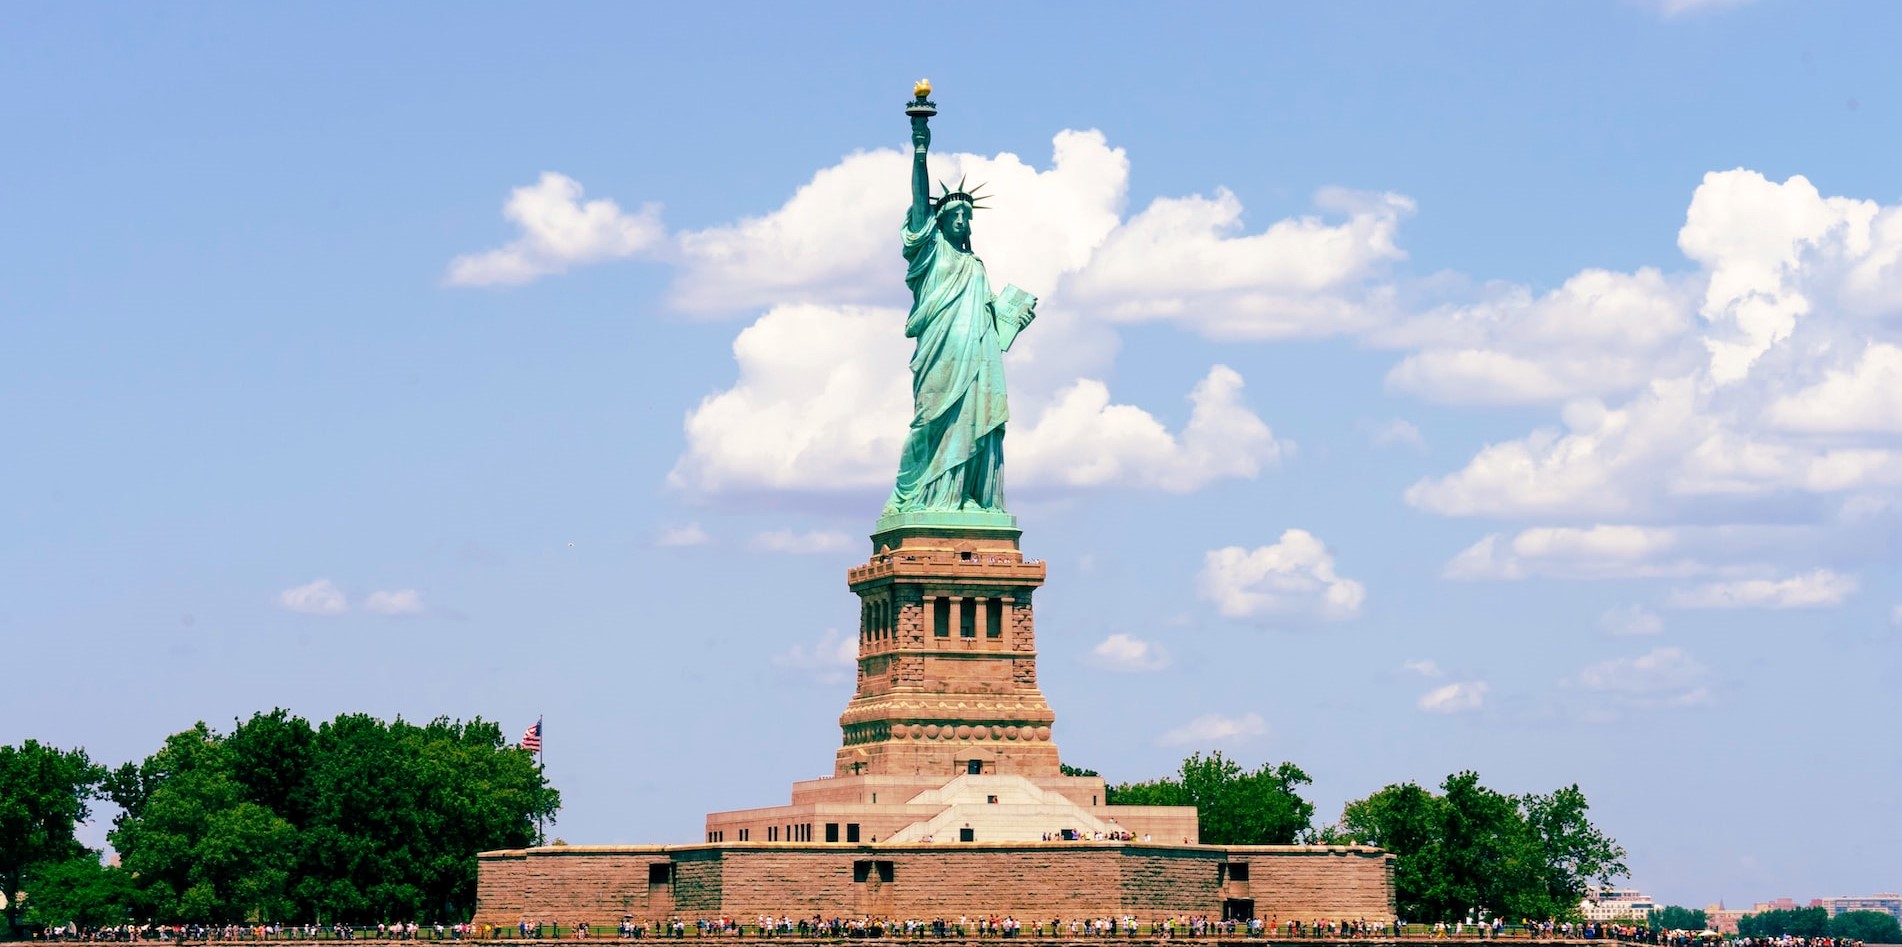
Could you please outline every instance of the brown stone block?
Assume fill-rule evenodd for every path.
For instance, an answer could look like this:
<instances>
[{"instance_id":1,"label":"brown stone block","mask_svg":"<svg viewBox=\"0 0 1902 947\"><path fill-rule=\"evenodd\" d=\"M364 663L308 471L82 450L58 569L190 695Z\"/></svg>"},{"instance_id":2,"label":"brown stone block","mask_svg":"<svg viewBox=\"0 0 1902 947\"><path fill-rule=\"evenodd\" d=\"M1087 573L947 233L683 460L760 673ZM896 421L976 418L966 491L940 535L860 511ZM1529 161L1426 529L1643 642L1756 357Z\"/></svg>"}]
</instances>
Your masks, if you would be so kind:
<instances>
[{"instance_id":1,"label":"brown stone block","mask_svg":"<svg viewBox=\"0 0 1902 947\"><path fill-rule=\"evenodd\" d=\"M1258 917L1307 920L1393 920L1391 856L1371 849L1288 846L1232 847L1047 843L984 845L712 845L658 848L577 847L483 854L478 922L509 926L521 918L614 925L624 914L657 918L676 913L691 920L729 915L749 919L760 914L922 918L1009 914L1022 920L1131 914L1147 919L1187 915L1220 916L1225 897L1252 897ZM1247 862L1249 880L1224 882L1225 864ZM667 875L663 883L653 883L656 870Z\"/></svg>"}]
</instances>

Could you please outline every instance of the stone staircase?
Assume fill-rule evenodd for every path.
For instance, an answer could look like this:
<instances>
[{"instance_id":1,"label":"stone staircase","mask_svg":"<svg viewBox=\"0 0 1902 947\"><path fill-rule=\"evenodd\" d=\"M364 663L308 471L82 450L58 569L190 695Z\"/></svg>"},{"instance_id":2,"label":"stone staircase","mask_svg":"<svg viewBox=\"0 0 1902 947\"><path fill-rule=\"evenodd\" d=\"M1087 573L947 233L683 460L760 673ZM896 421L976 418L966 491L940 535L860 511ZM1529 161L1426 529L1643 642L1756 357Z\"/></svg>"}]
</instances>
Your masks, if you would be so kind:
<instances>
[{"instance_id":1,"label":"stone staircase","mask_svg":"<svg viewBox=\"0 0 1902 947\"><path fill-rule=\"evenodd\" d=\"M1045 791L1025 777L1012 775L966 775L955 778L938 789L926 790L909 800L908 805L945 807L932 818L911 824L885 839L893 843L932 841L936 843L959 841L961 829L972 828L974 842L1035 841L1064 829L1073 829L1087 837L1093 833L1117 831L1114 825L1058 793Z\"/></svg>"}]
</instances>

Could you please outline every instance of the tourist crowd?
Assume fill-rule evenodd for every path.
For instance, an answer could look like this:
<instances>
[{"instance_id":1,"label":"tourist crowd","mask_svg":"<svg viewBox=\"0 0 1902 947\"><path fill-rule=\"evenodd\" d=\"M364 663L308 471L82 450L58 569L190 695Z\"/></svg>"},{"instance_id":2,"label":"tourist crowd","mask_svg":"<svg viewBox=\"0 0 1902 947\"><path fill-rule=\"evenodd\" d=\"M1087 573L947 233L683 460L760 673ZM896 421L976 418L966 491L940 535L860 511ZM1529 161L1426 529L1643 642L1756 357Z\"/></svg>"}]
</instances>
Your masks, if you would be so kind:
<instances>
[{"instance_id":1,"label":"tourist crowd","mask_svg":"<svg viewBox=\"0 0 1902 947\"><path fill-rule=\"evenodd\" d=\"M1101 831L1089 832L1066 828L1055 832L1047 832L1042 835L1042 841L1136 841L1134 833L1122 830L1106 832ZM1142 842L1151 842L1151 836L1146 834L1141 837Z\"/></svg>"},{"instance_id":2,"label":"tourist crowd","mask_svg":"<svg viewBox=\"0 0 1902 947\"><path fill-rule=\"evenodd\" d=\"M1779 937L1744 937L1719 935L1705 931L1659 930L1621 925L1606 925L1598 937L1661 947L1865 947L1861 941L1844 938L1783 936Z\"/></svg>"},{"instance_id":3,"label":"tourist crowd","mask_svg":"<svg viewBox=\"0 0 1902 947\"><path fill-rule=\"evenodd\" d=\"M133 942L188 943L242 941L274 941L289 942L331 940L400 941L476 939L479 927L469 923L422 925L411 921L359 926L306 924L302 925L266 924L241 925L169 924L119 925L86 929L74 924L59 927L46 927L32 933L33 940L75 942ZM494 937L494 928L484 927L482 936Z\"/></svg>"},{"instance_id":4,"label":"tourist crowd","mask_svg":"<svg viewBox=\"0 0 1902 947\"><path fill-rule=\"evenodd\" d=\"M1865 947L1858 941L1830 937L1728 938L1708 932L1667 931L1616 923L1529 921L1507 926L1502 920L1475 923L1393 924L1383 921L1218 919L1202 916L1141 919L1132 915L1022 921L1012 915L922 919L828 918L761 915L748 921L730 917L694 921L637 919L629 914L616 926L583 922L566 925L524 919L514 926L396 922L368 926L332 925L121 925L101 928L47 927L30 934L37 941L191 943L261 941L291 942L326 941L508 940L529 941L602 938L639 939L731 938L794 939L1012 939L1026 936L1042 939L1156 939L1200 938L1478 940L1606 940L1663 947Z\"/></svg>"}]
</instances>

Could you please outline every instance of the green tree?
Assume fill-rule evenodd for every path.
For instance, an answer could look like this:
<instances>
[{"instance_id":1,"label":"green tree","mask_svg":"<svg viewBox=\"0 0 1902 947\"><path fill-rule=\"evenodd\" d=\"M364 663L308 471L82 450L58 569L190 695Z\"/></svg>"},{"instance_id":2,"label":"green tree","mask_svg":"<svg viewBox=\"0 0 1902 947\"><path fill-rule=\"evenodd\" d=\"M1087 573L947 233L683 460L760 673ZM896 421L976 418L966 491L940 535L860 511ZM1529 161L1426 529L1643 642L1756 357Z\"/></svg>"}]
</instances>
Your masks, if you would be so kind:
<instances>
[{"instance_id":1,"label":"green tree","mask_svg":"<svg viewBox=\"0 0 1902 947\"><path fill-rule=\"evenodd\" d=\"M1523 818L1515 798L1481 785L1477 774L1467 770L1449 777L1442 785L1443 816L1439 853L1442 876L1433 905L1435 919L1455 920L1476 909L1507 918L1543 918L1565 913L1547 902L1539 874L1534 836Z\"/></svg>"},{"instance_id":2,"label":"green tree","mask_svg":"<svg viewBox=\"0 0 1902 947\"><path fill-rule=\"evenodd\" d=\"M1322 830L1322 842L1371 844L1396 855L1395 883L1398 914L1404 919L1429 920L1443 916L1438 907L1447 897L1436 889L1440 877L1443 801L1414 782L1390 785L1364 799L1346 804L1339 825Z\"/></svg>"},{"instance_id":3,"label":"green tree","mask_svg":"<svg viewBox=\"0 0 1902 947\"><path fill-rule=\"evenodd\" d=\"M27 874L37 866L68 860L86 851L74 837L75 826L90 817L89 804L105 771L91 762L83 749L59 750L28 739L18 747L0 744L0 893L7 895L4 936L18 925L21 907L14 895L26 890Z\"/></svg>"},{"instance_id":4,"label":"green tree","mask_svg":"<svg viewBox=\"0 0 1902 947\"><path fill-rule=\"evenodd\" d=\"M361 715L344 715L320 728L315 742L314 811L307 829L307 888L299 894L327 916L368 919L378 916L459 916L473 903L476 871L474 854L482 850L525 846L533 841L536 817L552 818L560 797L544 783L531 755L507 745L498 725L479 720L464 724L439 719L420 727L400 720L388 725Z\"/></svg>"},{"instance_id":5,"label":"green tree","mask_svg":"<svg viewBox=\"0 0 1902 947\"><path fill-rule=\"evenodd\" d=\"M1108 789L1106 802L1115 805L1193 806L1197 809L1199 840L1205 844L1291 844L1312 828L1313 805L1299 795L1298 788L1312 781L1297 765L1288 762L1247 771L1217 750L1205 757L1199 751L1184 760L1177 775L1144 782L1119 784Z\"/></svg>"},{"instance_id":6,"label":"green tree","mask_svg":"<svg viewBox=\"0 0 1902 947\"><path fill-rule=\"evenodd\" d=\"M315 760L315 731L307 721L280 708L267 713L254 714L221 742L233 778L243 787L245 798L298 825L308 822L313 801L311 797L311 776Z\"/></svg>"},{"instance_id":7,"label":"green tree","mask_svg":"<svg viewBox=\"0 0 1902 947\"><path fill-rule=\"evenodd\" d=\"M1902 925L1894 915L1879 911L1847 911L1829 919L1827 936L1857 940L1870 944L1902 944Z\"/></svg>"},{"instance_id":8,"label":"green tree","mask_svg":"<svg viewBox=\"0 0 1902 947\"><path fill-rule=\"evenodd\" d=\"M1826 910L1820 906L1784 910L1772 910L1744 916L1739 919L1739 934L1748 937L1779 937L1784 935L1807 937L1828 936L1829 918Z\"/></svg>"},{"instance_id":9,"label":"green tree","mask_svg":"<svg viewBox=\"0 0 1902 947\"><path fill-rule=\"evenodd\" d=\"M560 803L529 754L507 744L498 726L478 719L467 723L438 719L424 726L348 713L318 727L281 709L240 722L228 736L200 724L169 738L160 751L138 764L122 765L106 782L124 811L110 836L156 917L169 920L291 919L368 921L393 918L454 919L465 916L474 902L477 851L525 846L534 839L536 817L551 818Z\"/></svg>"},{"instance_id":10,"label":"green tree","mask_svg":"<svg viewBox=\"0 0 1902 947\"><path fill-rule=\"evenodd\" d=\"M1647 925L1654 930L1677 930L1698 931L1708 929L1706 912L1701 909L1692 909L1680 906L1672 905L1650 911L1647 918Z\"/></svg>"},{"instance_id":11,"label":"green tree","mask_svg":"<svg viewBox=\"0 0 1902 947\"><path fill-rule=\"evenodd\" d=\"M1511 919L1574 917L1586 887L1626 874L1622 849L1587 820L1588 805L1576 785L1545 795L1512 796L1484 787L1470 770L1447 777L1437 795L1413 783L1390 785L1366 798L1347 803L1339 823L1320 832L1322 840L1376 845L1396 855L1396 900L1400 916L1417 922L1456 921L1479 913Z\"/></svg>"},{"instance_id":12,"label":"green tree","mask_svg":"<svg viewBox=\"0 0 1902 947\"><path fill-rule=\"evenodd\" d=\"M201 723L191 730L171 736L162 750L132 772L122 767L112 782L116 790L126 792L121 805L127 810L108 837L121 854L122 865L138 878L145 897L159 920L224 922L286 918L290 908L286 888L297 853L297 832L289 822L247 797L247 788L234 777L223 740ZM136 784L137 798L122 787Z\"/></svg>"},{"instance_id":13,"label":"green tree","mask_svg":"<svg viewBox=\"0 0 1902 947\"><path fill-rule=\"evenodd\" d=\"M97 852L87 851L76 857L37 866L28 876L25 920L31 927L62 926L70 923L85 927L101 927L124 923L133 918L138 901L134 881L128 872L120 868L102 865Z\"/></svg>"},{"instance_id":14,"label":"green tree","mask_svg":"<svg viewBox=\"0 0 1902 947\"><path fill-rule=\"evenodd\" d=\"M1520 810L1536 839L1539 875L1548 905L1545 916L1569 915L1574 912L1591 887L1630 874L1624 862L1625 850L1591 823L1587 817L1589 805L1580 788L1575 784L1547 794L1529 794L1519 797Z\"/></svg>"}]
</instances>

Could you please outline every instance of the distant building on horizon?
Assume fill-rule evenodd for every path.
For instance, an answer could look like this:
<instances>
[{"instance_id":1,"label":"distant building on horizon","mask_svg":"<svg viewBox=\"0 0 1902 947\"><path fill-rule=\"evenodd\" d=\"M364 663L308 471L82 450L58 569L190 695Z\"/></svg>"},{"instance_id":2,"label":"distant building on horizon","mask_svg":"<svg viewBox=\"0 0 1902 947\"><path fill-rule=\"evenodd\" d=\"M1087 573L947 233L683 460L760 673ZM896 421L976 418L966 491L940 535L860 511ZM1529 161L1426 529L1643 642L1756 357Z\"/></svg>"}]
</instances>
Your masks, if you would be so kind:
<instances>
[{"instance_id":1,"label":"distant building on horizon","mask_svg":"<svg viewBox=\"0 0 1902 947\"><path fill-rule=\"evenodd\" d=\"M1644 920L1658 907L1654 899L1635 888L1618 888L1606 886L1590 890L1580 905L1581 912L1587 921Z\"/></svg>"},{"instance_id":2,"label":"distant building on horizon","mask_svg":"<svg viewBox=\"0 0 1902 947\"><path fill-rule=\"evenodd\" d=\"M1858 897L1829 897L1820 899L1820 906L1824 907L1832 918L1851 911L1872 911L1885 913L1897 918L1898 922L1902 922L1902 894L1890 892Z\"/></svg>"},{"instance_id":3,"label":"distant building on horizon","mask_svg":"<svg viewBox=\"0 0 1902 947\"><path fill-rule=\"evenodd\" d=\"M1706 923L1707 929L1721 934L1734 935L1739 933L1739 919L1754 912L1744 909L1726 909L1721 901L1705 907Z\"/></svg>"},{"instance_id":4,"label":"distant building on horizon","mask_svg":"<svg viewBox=\"0 0 1902 947\"><path fill-rule=\"evenodd\" d=\"M1814 899L1802 906L1794 899L1785 897L1769 901L1755 902L1750 909L1726 909L1721 902L1707 906L1705 910L1708 929L1723 934L1738 934L1738 920L1743 917L1769 911L1794 910L1804 907L1819 907L1825 909L1832 918L1851 911L1875 911L1891 915L1902 922L1902 894L1892 892L1854 897L1843 896Z\"/></svg>"}]
</instances>

